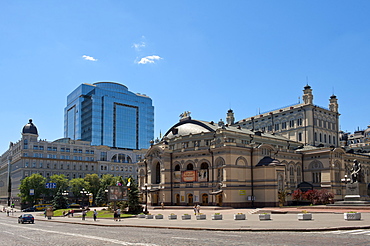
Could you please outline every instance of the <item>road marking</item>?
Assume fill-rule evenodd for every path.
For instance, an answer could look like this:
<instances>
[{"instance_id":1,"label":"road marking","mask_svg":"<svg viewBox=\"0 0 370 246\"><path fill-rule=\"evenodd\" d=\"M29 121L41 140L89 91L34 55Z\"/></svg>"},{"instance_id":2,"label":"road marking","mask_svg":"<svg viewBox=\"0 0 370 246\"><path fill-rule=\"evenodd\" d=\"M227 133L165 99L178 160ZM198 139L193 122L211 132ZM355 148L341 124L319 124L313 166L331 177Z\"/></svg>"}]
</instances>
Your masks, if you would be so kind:
<instances>
[{"instance_id":1,"label":"road marking","mask_svg":"<svg viewBox=\"0 0 370 246\"><path fill-rule=\"evenodd\" d=\"M191 238L179 237L171 237L174 239L188 240L199 240L195 238Z\"/></svg>"},{"instance_id":2,"label":"road marking","mask_svg":"<svg viewBox=\"0 0 370 246\"><path fill-rule=\"evenodd\" d=\"M14 233L6 231L2 231L5 233L9 233L8 234L14 235Z\"/></svg>"},{"instance_id":3,"label":"road marking","mask_svg":"<svg viewBox=\"0 0 370 246\"><path fill-rule=\"evenodd\" d=\"M31 238L21 235L17 235L18 236L29 240L33 240Z\"/></svg>"},{"instance_id":4,"label":"road marking","mask_svg":"<svg viewBox=\"0 0 370 246\"><path fill-rule=\"evenodd\" d=\"M25 229L50 233L60 234L70 236L80 237L89 239L93 239L122 245L132 245L151 246L157 246L156 244L138 243L134 243L126 242L114 239L105 238L96 236L85 235L73 233L63 232L48 230L38 228L34 228L21 226L8 224L4 223L0 223L1 224L5 226L9 226L14 227Z\"/></svg>"}]
</instances>

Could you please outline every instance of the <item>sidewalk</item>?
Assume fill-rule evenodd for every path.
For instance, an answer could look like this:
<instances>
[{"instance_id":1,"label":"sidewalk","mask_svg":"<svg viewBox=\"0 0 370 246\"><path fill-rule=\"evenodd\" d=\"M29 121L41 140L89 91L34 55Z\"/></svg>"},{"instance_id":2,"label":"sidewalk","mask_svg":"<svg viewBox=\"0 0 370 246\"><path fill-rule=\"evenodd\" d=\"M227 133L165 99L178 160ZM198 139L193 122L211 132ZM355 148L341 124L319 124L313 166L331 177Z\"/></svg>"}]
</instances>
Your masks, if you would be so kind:
<instances>
[{"instance_id":1,"label":"sidewalk","mask_svg":"<svg viewBox=\"0 0 370 246\"><path fill-rule=\"evenodd\" d=\"M171 229L196 230L231 231L316 231L339 230L366 229L370 229L370 210L365 208L354 208L350 209L346 208L322 208L316 207L309 210L306 206L304 209L313 213L313 219L308 221L298 221L297 214L304 210L301 208L274 208L252 209L234 209L214 210L205 208L201 209L201 213L206 214L206 220L197 220L192 209L171 209L167 208L163 210L159 209L150 210L152 215L162 214L164 219L149 219L136 217L121 219L121 221L115 221L112 219L101 218L95 221L91 217L87 217L84 221L78 214L74 217L53 217L50 221L39 212L35 213L36 224L38 220L62 223L84 224L97 226L132 227L158 228ZM362 213L362 219L358 221L348 221L344 220L343 212L356 211ZM271 212L271 220L265 221L260 221L258 214L262 212ZM246 220L234 220L233 216L237 213L244 213L248 216ZM223 214L223 220L212 220L212 216L215 212ZM169 220L168 215L172 213L177 214L177 220ZM182 214L191 214L191 220L182 220Z\"/></svg>"}]
</instances>

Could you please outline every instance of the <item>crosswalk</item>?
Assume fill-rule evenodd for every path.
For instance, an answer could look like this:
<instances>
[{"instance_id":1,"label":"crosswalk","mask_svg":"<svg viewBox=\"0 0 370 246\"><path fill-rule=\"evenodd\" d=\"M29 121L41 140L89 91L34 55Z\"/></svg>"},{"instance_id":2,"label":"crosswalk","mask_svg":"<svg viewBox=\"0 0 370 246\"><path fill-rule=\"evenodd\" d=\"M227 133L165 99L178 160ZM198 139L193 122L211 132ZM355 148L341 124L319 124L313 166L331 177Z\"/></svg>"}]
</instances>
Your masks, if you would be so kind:
<instances>
[{"instance_id":1,"label":"crosswalk","mask_svg":"<svg viewBox=\"0 0 370 246\"><path fill-rule=\"evenodd\" d=\"M343 230L331 231L321 232L319 233L330 234L338 234L336 235L343 234L360 235L366 235L370 236L370 229L358 229L356 230Z\"/></svg>"}]
</instances>

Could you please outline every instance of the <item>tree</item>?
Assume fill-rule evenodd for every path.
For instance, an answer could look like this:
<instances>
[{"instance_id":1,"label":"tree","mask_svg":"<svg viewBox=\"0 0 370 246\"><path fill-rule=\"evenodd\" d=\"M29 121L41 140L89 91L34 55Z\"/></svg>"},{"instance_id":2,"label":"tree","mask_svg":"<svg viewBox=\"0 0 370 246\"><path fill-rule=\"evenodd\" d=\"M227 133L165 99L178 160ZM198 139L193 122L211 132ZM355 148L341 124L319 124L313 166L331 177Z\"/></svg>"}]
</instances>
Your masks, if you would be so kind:
<instances>
[{"instance_id":1,"label":"tree","mask_svg":"<svg viewBox=\"0 0 370 246\"><path fill-rule=\"evenodd\" d=\"M69 181L69 186L71 191L76 199L76 201L74 202L78 203L78 199L81 197L81 193L80 192L83 188L87 190L88 184L83 178L76 178Z\"/></svg>"},{"instance_id":2,"label":"tree","mask_svg":"<svg viewBox=\"0 0 370 246\"><path fill-rule=\"evenodd\" d=\"M21 197L22 203L27 202L31 203L33 205L34 203L42 197L40 196L46 193L45 183L46 185L46 178L39 174L32 174L32 175L21 180L21 183L19 188L20 192L18 195ZM31 189L33 189L33 195L30 194Z\"/></svg>"},{"instance_id":3,"label":"tree","mask_svg":"<svg viewBox=\"0 0 370 246\"><path fill-rule=\"evenodd\" d=\"M63 194L64 188L63 190L62 187L58 189L58 191L54 197L53 201L52 202L54 209L64 209L68 207L68 198L65 196Z\"/></svg>"},{"instance_id":4,"label":"tree","mask_svg":"<svg viewBox=\"0 0 370 246\"><path fill-rule=\"evenodd\" d=\"M98 175L96 174L87 174L84 179L88 184L87 189L91 194L92 192L93 198L93 204L95 204L95 200L97 195L100 188L100 179Z\"/></svg>"},{"instance_id":5,"label":"tree","mask_svg":"<svg viewBox=\"0 0 370 246\"><path fill-rule=\"evenodd\" d=\"M128 192L128 202L127 200L128 212L131 213L136 214L142 212L142 206L140 205L139 198L139 192L140 194L136 180L131 177L125 180L124 181L124 185L127 186Z\"/></svg>"}]
</instances>

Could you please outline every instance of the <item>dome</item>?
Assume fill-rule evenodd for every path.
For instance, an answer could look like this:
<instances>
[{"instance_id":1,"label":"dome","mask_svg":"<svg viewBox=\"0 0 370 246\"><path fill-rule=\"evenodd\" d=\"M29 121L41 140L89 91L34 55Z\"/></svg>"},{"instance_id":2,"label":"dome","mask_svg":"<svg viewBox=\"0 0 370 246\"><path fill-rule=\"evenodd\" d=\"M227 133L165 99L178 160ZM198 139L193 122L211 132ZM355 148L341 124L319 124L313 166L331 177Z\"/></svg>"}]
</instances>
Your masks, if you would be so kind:
<instances>
[{"instance_id":1,"label":"dome","mask_svg":"<svg viewBox=\"0 0 370 246\"><path fill-rule=\"evenodd\" d=\"M34 134L38 135L38 132L36 126L32 123L32 119L30 119L29 122L30 123L28 123L23 127L22 134Z\"/></svg>"}]
</instances>

